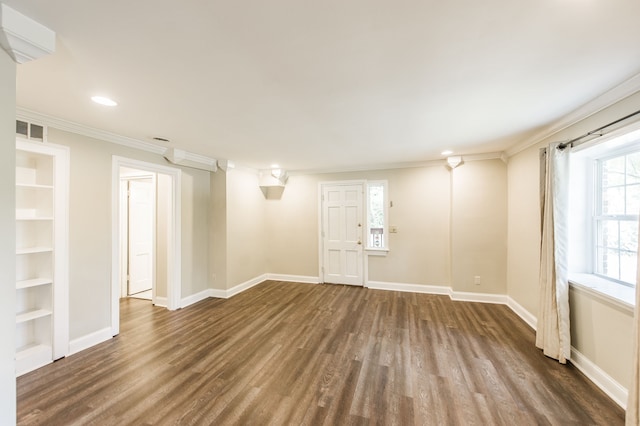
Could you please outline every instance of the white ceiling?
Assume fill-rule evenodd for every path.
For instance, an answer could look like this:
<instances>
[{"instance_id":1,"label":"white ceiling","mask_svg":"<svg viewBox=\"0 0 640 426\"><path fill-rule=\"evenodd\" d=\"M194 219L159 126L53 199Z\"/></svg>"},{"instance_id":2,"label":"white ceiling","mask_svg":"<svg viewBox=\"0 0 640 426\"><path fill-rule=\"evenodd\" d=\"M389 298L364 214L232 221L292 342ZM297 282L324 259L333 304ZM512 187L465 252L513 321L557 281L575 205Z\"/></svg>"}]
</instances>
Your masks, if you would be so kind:
<instances>
[{"instance_id":1,"label":"white ceiling","mask_svg":"<svg viewBox=\"0 0 640 426\"><path fill-rule=\"evenodd\" d=\"M274 162L289 170L351 168L439 159L441 150L450 149L459 155L502 151L536 133L549 124L640 72L640 0L450 0L227 0L135 0L90 1L82 0L0 0L57 32L56 54L18 66L17 106L150 143L155 135L171 139L169 146L255 168L267 168ZM120 104L112 109L91 103L90 95L108 95Z\"/></svg>"}]
</instances>

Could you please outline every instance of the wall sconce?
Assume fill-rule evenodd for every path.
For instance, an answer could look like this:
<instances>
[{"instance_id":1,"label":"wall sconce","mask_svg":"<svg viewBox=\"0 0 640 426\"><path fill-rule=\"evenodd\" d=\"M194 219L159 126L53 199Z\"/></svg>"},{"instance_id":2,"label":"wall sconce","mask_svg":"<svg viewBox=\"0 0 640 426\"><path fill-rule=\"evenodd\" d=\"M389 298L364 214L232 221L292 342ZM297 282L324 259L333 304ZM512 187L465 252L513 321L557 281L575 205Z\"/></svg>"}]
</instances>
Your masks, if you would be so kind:
<instances>
[{"instance_id":1,"label":"wall sconce","mask_svg":"<svg viewBox=\"0 0 640 426\"><path fill-rule=\"evenodd\" d=\"M266 199L280 199L282 196L286 182L288 177L286 171L280 168L273 167L275 168L260 171L259 176L259 185L261 190L265 196Z\"/></svg>"},{"instance_id":2,"label":"wall sconce","mask_svg":"<svg viewBox=\"0 0 640 426\"><path fill-rule=\"evenodd\" d=\"M464 163L461 156L451 156L446 159L448 166L452 169L454 169L460 165Z\"/></svg>"}]
</instances>

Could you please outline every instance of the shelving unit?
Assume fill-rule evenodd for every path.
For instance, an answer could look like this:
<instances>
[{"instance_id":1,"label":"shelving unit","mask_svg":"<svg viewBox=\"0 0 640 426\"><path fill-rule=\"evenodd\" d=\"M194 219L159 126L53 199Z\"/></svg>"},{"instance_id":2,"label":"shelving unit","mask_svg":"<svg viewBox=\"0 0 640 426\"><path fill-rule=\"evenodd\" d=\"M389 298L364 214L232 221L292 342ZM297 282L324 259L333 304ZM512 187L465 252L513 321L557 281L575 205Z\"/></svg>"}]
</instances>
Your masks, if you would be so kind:
<instances>
[{"instance_id":1,"label":"shelving unit","mask_svg":"<svg viewBox=\"0 0 640 426\"><path fill-rule=\"evenodd\" d=\"M36 143L19 139L16 144L16 338L16 374L20 375L33 370L68 354L68 245L67 241L68 227L67 201L68 197L68 171L69 153L67 148L45 143Z\"/></svg>"}]
</instances>

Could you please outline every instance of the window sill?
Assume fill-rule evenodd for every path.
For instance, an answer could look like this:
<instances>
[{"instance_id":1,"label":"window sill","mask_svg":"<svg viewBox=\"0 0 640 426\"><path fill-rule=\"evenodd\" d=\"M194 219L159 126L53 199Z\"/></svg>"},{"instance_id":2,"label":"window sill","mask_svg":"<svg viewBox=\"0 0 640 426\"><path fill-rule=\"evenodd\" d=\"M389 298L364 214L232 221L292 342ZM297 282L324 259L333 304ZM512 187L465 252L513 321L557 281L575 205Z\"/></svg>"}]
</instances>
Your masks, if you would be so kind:
<instances>
[{"instance_id":1,"label":"window sill","mask_svg":"<svg viewBox=\"0 0 640 426\"><path fill-rule=\"evenodd\" d=\"M615 283L606 279L592 274L575 273L569 275L569 282L572 287L577 290L582 291L595 297L603 301L613 305L633 314L635 305L635 289L630 287Z\"/></svg>"},{"instance_id":2,"label":"window sill","mask_svg":"<svg viewBox=\"0 0 640 426\"><path fill-rule=\"evenodd\" d=\"M368 256L385 256L388 254L389 250L390 249L377 249L369 248L364 250Z\"/></svg>"}]
</instances>

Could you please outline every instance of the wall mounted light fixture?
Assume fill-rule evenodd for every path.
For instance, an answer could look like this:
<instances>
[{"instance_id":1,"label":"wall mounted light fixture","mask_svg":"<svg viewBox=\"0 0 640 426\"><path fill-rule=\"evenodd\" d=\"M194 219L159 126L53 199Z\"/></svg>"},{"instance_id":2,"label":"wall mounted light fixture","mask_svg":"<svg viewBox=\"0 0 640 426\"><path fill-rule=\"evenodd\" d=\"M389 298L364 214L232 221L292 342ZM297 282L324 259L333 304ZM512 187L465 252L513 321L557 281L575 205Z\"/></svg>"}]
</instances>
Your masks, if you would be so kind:
<instances>
[{"instance_id":1,"label":"wall mounted light fixture","mask_svg":"<svg viewBox=\"0 0 640 426\"><path fill-rule=\"evenodd\" d=\"M452 157L447 157L447 163L451 169L454 169L460 165L463 164L463 161L461 156L450 156Z\"/></svg>"}]
</instances>

